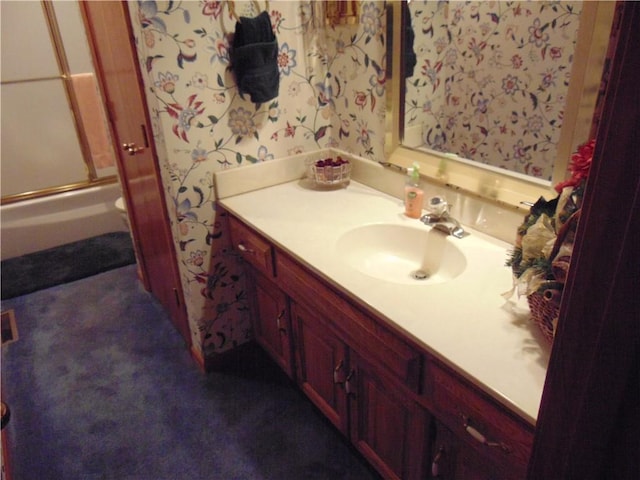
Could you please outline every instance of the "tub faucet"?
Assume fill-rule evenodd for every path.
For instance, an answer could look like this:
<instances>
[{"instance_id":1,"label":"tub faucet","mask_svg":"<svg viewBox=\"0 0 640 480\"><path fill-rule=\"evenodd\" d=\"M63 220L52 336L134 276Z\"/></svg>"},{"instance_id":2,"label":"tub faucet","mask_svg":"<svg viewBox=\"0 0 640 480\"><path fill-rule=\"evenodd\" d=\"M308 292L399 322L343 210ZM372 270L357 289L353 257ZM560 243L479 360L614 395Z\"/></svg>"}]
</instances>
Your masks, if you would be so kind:
<instances>
[{"instance_id":1,"label":"tub faucet","mask_svg":"<svg viewBox=\"0 0 640 480\"><path fill-rule=\"evenodd\" d=\"M441 231L456 238L462 238L467 234L457 220L450 215L449 210L449 205L443 197L435 196L430 199L427 209L430 211L419 219L428 226L429 224L433 228Z\"/></svg>"}]
</instances>

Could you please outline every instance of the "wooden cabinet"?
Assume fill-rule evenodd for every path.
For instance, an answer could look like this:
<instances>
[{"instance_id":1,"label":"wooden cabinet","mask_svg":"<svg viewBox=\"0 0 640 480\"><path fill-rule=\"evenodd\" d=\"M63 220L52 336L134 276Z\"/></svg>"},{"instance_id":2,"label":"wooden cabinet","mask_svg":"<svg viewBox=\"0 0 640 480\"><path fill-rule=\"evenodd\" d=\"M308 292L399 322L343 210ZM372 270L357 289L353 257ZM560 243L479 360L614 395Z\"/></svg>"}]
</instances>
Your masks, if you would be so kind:
<instances>
[{"instance_id":1,"label":"wooden cabinet","mask_svg":"<svg viewBox=\"0 0 640 480\"><path fill-rule=\"evenodd\" d=\"M336 334L330 322L293 301L291 307L296 340L297 375L300 386L310 399L340 431L349 437L354 445L386 479L424 479L424 464L427 418L426 410L402 393L404 389L380 369L360 355Z\"/></svg>"},{"instance_id":2,"label":"wooden cabinet","mask_svg":"<svg viewBox=\"0 0 640 480\"><path fill-rule=\"evenodd\" d=\"M499 471L501 479L519 479L526 478L526 472L534 437L534 428L512 413L503 408L472 384L459 376L452 369L431 360L424 370L424 396L431 411L460 440L460 444L483 459L485 463L494 466L494 470ZM466 457L471 458L473 453L469 453ZM469 459L466 464L474 464Z\"/></svg>"},{"instance_id":3,"label":"wooden cabinet","mask_svg":"<svg viewBox=\"0 0 640 480\"><path fill-rule=\"evenodd\" d=\"M283 251L275 248L262 236L234 217L230 217L231 236L234 246L247 261L249 285L253 292L253 324L257 341L299 386L324 415L341 431L385 479L420 479L431 478L477 480L525 478L533 439L533 427L484 392L384 320L378 318L352 298Z\"/></svg>"},{"instance_id":4,"label":"wooden cabinet","mask_svg":"<svg viewBox=\"0 0 640 480\"><path fill-rule=\"evenodd\" d=\"M301 388L309 398L338 429L346 435L348 430L347 400L344 389L344 385L349 367L347 345L331 331L327 329L325 322L300 304L292 302L291 312L294 328L296 332L296 361L298 382Z\"/></svg>"},{"instance_id":5,"label":"wooden cabinet","mask_svg":"<svg viewBox=\"0 0 640 480\"><path fill-rule=\"evenodd\" d=\"M356 447L385 478L396 479L424 479L426 475L425 458L427 443L428 412L408 395L393 380L386 378L384 372L366 360L356 352L351 351L349 372L345 381L345 389L350 405L350 439Z\"/></svg>"},{"instance_id":6,"label":"wooden cabinet","mask_svg":"<svg viewBox=\"0 0 640 480\"><path fill-rule=\"evenodd\" d=\"M290 378L294 378L294 370L291 339L291 325L288 310L287 296L274 284L275 273L273 257L274 249L268 241L234 217L229 217L230 234L233 248L237 250L250 266L246 271L252 312L251 319L255 338L257 342L287 374Z\"/></svg>"},{"instance_id":7,"label":"wooden cabinet","mask_svg":"<svg viewBox=\"0 0 640 480\"><path fill-rule=\"evenodd\" d=\"M427 411L412 398L412 393L418 390L421 359L419 352L365 313L357 310L353 304L315 278L286 254L277 253L276 262L279 284L291 298L292 323L295 333L295 346L298 382L309 397L342 432L349 437L353 444L386 479L425 479L424 461L426 448Z\"/></svg>"},{"instance_id":8,"label":"wooden cabinet","mask_svg":"<svg viewBox=\"0 0 640 480\"><path fill-rule=\"evenodd\" d=\"M277 285L297 304L303 306L315 316L315 322L321 322L325 328L329 328L344 342L382 370L402 388L412 393L417 393L420 387L422 367L422 356L416 347L386 325L358 307L355 302L316 277L313 273L287 254L279 251L276 257Z\"/></svg>"},{"instance_id":9,"label":"wooden cabinet","mask_svg":"<svg viewBox=\"0 0 640 480\"><path fill-rule=\"evenodd\" d=\"M439 421L434 420L431 426L432 437L429 474L428 478L442 480L452 480L456 479L467 480L501 480L509 478L489 464L478 454L464 443Z\"/></svg>"},{"instance_id":10,"label":"wooden cabinet","mask_svg":"<svg viewBox=\"0 0 640 480\"><path fill-rule=\"evenodd\" d=\"M294 378L291 338L291 330L286 297L280 289L269 279L255 270L249 270L248 276L249 284L249 292L253 291L252 325L256 341L287 374L290 378Z\"/></svg>"}]
</instances>

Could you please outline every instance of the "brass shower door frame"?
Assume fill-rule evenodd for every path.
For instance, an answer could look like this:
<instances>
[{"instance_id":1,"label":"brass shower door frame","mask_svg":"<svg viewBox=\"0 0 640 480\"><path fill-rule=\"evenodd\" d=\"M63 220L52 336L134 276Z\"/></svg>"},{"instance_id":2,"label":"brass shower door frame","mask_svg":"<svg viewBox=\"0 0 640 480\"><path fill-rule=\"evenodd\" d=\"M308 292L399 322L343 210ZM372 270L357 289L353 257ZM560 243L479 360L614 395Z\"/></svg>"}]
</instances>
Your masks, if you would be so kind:
<instances>
[{"instance_id":1,"label":"brass shower door frame","mask_svg":"<svg viewBox=\"0 0 640 480\"><path fill-rule=\"evenodd\" d=\"M55 12L52 0L40 0L58 68L60 73L56 76L52 76L8 81L3 81L2 85L37 82L42 81L61 80L70 110L87 174L86 180L3 196L0 200L0 205L5 205L31 199L39 198L61 193L117 183L118 175L109 175L100 177L93 162L87 134L81 121L80 110L77 96L72 84L71 73L59 26ZM85 34L89 34L85 27Z\"/></svg>"}]
</instances>

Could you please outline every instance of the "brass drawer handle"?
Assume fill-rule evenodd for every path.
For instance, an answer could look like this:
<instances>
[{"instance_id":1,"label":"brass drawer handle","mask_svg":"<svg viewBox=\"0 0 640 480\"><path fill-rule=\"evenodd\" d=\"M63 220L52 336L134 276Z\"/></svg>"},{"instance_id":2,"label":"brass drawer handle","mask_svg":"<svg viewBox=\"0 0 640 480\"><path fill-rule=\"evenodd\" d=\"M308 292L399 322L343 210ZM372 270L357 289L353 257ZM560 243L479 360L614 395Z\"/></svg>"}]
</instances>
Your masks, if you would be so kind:
<instances>
[{"instance_id":1,"label":"brass drawer handle","mask_svg":"<svg viewBox=\"0 0 640 480\"><path fill-rule=\"evenodd\" d=\"M239 243L237 247L239 251L250 254L254 255L256 253L255 250L248 248L242 243Z\"/></svg>"},{"instance_id":2,"label":"brass drawer handle","mask_svg":"<svg viewBox=\"0 0 640 480\"><path fill-rule=\"evenodd\" d=\"M355 369L352 369L346 379L344 383L345 383L345 391L347 395L347 396L354 395L355 397L355 392L352 388L351 382L353 377L355 373Z\"/></svg>"},{"instance_id":3,"label":"brass drawer handle","mask_svg":"<svg viewBox=\"0 0 640 480\"><path fill-rule=\"evenodd\" d=\"M470 425L470 419L462 414L463 421L463 425L467 433L477 441L482 444L489 447L496 447L500 448L503 452L508 453L512 451L509 446L502 442L497 442L488 440L487 437L474 427Z\"/></svg>"}]
</instances>

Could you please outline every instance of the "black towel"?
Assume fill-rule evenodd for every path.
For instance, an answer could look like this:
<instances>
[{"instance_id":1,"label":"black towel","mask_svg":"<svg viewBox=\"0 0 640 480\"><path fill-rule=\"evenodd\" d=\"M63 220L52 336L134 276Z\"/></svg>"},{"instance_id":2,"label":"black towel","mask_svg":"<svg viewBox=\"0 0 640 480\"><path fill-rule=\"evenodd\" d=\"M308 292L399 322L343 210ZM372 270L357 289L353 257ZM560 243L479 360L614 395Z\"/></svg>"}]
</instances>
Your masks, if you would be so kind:
<instances>
[{"instance_id":1,"label":"black towel","mask_svg":"<svg viewBox=\"0 0 640 480\"><path fill-rule=\"evenodd\" d=\"M278 54L278 44L271 25L270 18L267 12L263 12L255 18L241 17L236 24L232 53L232 64L240 94L249 94L253 103L264 103L278 96L279 84L279 71L277 62Z\"/></svg>"},{"instance_id":2,"label":"black towel","mask_svg":"<svg viewBox=\"0 0 640 480\"><path fill-rule=\"evenodd\" d=\"M404 78L409 78L413 76L415 67L417 63L417 57L414 50L415 33L412 26L411 13L407 3L403 1L402 5L403 9L403 19L404 27L403 31L404 37L404 51L402 51L404 63L403 67Z\"/></svg>"}]
</instances>

